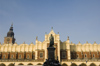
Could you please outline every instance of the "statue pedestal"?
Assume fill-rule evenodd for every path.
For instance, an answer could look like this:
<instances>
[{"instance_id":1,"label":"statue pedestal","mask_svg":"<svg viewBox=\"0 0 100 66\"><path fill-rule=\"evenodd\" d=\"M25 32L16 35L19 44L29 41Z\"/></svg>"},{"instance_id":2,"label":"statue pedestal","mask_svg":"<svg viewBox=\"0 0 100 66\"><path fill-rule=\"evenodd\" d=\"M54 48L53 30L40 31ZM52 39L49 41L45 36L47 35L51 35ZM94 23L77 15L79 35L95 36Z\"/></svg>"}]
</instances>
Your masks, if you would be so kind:
<instances>
[{"instance_id":1,"label":"statue pedestal","mask_svg":"<svg viewBox=\"0 0 100 66\"><path fill-rule=\"evenodd\" d=\"M47 58L43 65L44 66L61 66L58 60L55 60L55 53L54 55L55 51L55 48L53 47L49 47L47 48L48 50L48 60Z\"/></svg>"},{"instance_id":2,"label":"statue pedestal","mask_svg":"<svg viewBox=\"0 0 100 66\"><path fill-rule=\"evenodd\" d=\"M55 58L55 53L54 55L55 51L55 48L53 47L49 47L47 48L48 50L48 59L50 59L54 60Z\"/></svg>"}]
</instances>

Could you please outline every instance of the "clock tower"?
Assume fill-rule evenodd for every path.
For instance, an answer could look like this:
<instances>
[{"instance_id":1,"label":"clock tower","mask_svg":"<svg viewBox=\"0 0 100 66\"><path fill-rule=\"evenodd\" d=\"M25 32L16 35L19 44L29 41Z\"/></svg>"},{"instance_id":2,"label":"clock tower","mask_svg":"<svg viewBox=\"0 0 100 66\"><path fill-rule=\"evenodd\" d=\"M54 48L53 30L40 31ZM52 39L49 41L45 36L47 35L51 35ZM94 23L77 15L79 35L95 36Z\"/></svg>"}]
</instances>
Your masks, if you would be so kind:
<instances>
[{"instance_id":1,"label":"clock tower","mask_svg":"<svg viewBox=\"0 0 100 66\"><path fill-rule=\"evenodd\" d=\"M14 34L13 29L13 24L12 24L9 30L9 32L8 32L6 37L4 37L4 44L14 44L15 42Z\"/></svg>"}]
</instances>

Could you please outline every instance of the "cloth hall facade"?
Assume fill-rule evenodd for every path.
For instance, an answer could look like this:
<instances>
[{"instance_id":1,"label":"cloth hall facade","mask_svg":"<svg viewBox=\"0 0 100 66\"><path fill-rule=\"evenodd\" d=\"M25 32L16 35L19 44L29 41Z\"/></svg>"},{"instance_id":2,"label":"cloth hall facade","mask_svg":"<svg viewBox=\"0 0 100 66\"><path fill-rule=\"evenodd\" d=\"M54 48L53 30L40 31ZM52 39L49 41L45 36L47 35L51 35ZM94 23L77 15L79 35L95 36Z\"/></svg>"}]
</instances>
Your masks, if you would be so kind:
<instances>
[{"instance_id":1,"label":"cloth hall facade","mask_svg":"<svg viewBox=\"0 0 100 66\"><path fill-rule=\"evenodd\" d=\"M48 53L47 48L49 45L49 41L50 43L49 38L51 34L52 34L54 38L54 47L56 48L55 53L55 58L56 60L58 55L58 60L59 60L62 66L76 66L74 65L79 66L79 65L82 66L100 66L100 44L97 44L95 41L94 44L91 44L87 42L85 44L81 44L80 42L77 44L73 44L75 43L70 42L69 37L66 38L67 40L63 42L60 40L60 36L59 34L55 34L55 33L52 28L49 34L45 34L45 40L42 42L38 40L38 37L36 37L36 42L35 44L31 43L32 44L27 44L24 42L23 44L19 44L19 46L15 41L13 29L13 25L12 25L9 30L9 32L8 32L6 37L4 37L4 42L2 45L0 42L0 65L2 66L6 66L23 65L42 65L44 61L48 58Z\"/></svg>"}]
</instances>

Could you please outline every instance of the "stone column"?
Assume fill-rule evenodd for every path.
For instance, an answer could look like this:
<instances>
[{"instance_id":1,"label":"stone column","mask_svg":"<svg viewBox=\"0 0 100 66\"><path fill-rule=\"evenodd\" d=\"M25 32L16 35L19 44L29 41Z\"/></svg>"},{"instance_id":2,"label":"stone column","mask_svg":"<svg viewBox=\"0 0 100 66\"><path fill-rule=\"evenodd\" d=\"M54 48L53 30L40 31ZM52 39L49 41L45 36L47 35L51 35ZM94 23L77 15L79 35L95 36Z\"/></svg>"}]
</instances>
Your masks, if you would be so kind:
<instances>
[{"instance_id":1,"label":"stone column","mask_svg":"<svg viewBox=\"0 0 100 66\"><path fill-rule=\"evenodd\" d=\"M38 47L37 49L38 41L38 40L36 38L36 44L35 55L35 60L37 60L37 59L38 55L37 57L38 53Z\"/></svg>"},{"instance_id":2,"label":"stone column","mask_svg":"<svg viewBox=\"0 0 100 66\"><path fill-rule=\"evenodd\" d=\"M60 63L60 39L58 42L58 59Z\"/></svg>"},{"instance_id":3,"label":"stone column","mask_svg":"<svg viewBox=\"0 0 100 66\"><path fill-rule=\"evenodd\" d=\"M69 37L68 38L66 42L67 50L68 61L69 59L70 61L71 56L70 55L70 48Z\"/></svg>"},{"instance_id":4,"label":"stone column","mask_svg":"<svg viewBox=\"0 0 100 66\"><path fill-rule=\"evenodd\" d=\"M45 59L47 59L47 42L45 42Z\"/></svg>"}]
</instances>

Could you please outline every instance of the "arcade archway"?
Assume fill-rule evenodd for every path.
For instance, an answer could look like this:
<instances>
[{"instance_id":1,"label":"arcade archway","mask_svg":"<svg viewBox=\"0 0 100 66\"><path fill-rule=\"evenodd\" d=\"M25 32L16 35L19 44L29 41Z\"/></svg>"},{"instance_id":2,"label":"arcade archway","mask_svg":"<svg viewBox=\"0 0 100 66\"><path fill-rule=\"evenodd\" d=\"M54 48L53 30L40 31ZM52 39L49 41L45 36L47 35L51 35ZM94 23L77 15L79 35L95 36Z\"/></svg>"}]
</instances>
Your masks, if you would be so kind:
<instances>
[{"instance_id":1,"label":"arcade archway","mask_svg":"<svg viewBox=\"0 0 100 66\"><path fill-rule=\"evenodd\" d=\"M78 66L74 63L72 63L71 66Z\"/></svg>"},{"instance_id":2,"label":"arcade archway","mask_svg":"<svg viewBox=\"0 0 100 66\"><path fill-rule=\"evenodd\" d=\"M91 62L90 66L96 66L96 64L92 63Z\"/></svg>"},{"instance_id":3,"label":"arcade archway","mask_svg":"<svg viewBox=\"0 0 100 66\"><path fill-rule=\"evenodd\" d=\"M39 65L43 65L40 63L36 64Z\"/></svg>"},{"instance_id":4,"label":"arcade archway","mask_svg":"<svg viewBox=\"0 0 100 66\"><path fill-rule=\"evenodd\" d=\"M14 66L14 64L12 63L7 66Z\"/></svg>"},{"instance_id":5,"label":"arcade archway","mask_svg":"<svg viewBox=\"0 0 100 66\"><path fill-rule=\"evenodd\" d=\"M25 65L21 63L20 63L17 65Z\"/></svg>"},{"instance_id":6,"label":"arcade archway","mask_svg":"<svg viewBox=\"0 0 100 66\"><path fill-rule=\"evenodd\" d=\"M83 63L81 64L79 65L81 66L87 66L87 65Z\"/></svg>"},{"instance_id":7,"label":"arcade archway","mask_svg":"<svg viewBox=\"0 0 100 66\"><path fill-rule=\"evenodd\" d=\"M67 64L63 63L62 66L69 66Z\"/></svg>"},{"instance_id":8,"label":"arcade archway","mask_svg":"<svg viewBox=\"0 0 100 66\"><path fill-rule=\"evenodd\" d=\"M30 65L34 65L31 63L27 64Z\"/></svg>"},{"instance_id":9,"label":"arcade archway","mask_svg":"<svg viewBox=\"0 0 100 66\"><path fill-rule=\"evenodd\" d=\"M6 65L2 63L1 65L0 63L0 66L6 66Z\"/></svg>"}]
</instances>

